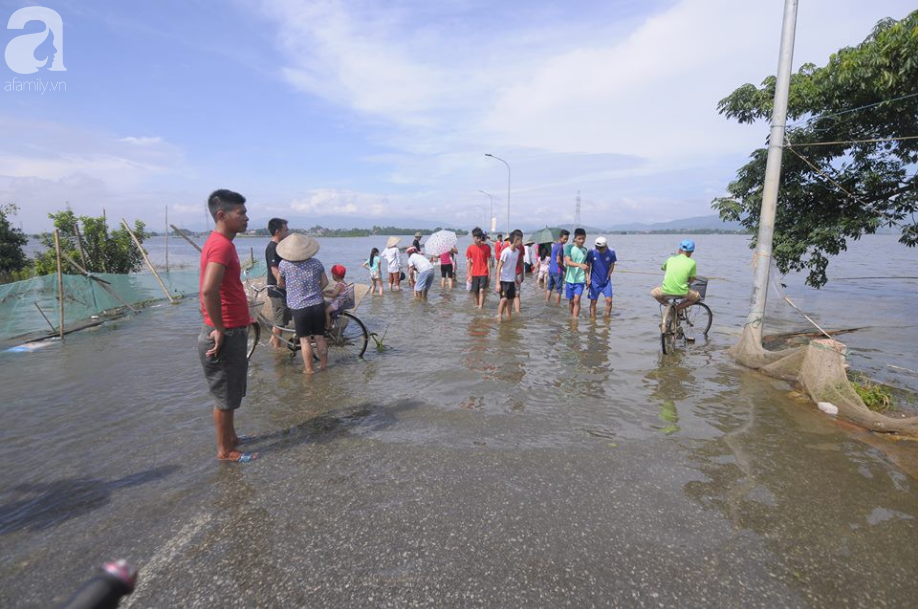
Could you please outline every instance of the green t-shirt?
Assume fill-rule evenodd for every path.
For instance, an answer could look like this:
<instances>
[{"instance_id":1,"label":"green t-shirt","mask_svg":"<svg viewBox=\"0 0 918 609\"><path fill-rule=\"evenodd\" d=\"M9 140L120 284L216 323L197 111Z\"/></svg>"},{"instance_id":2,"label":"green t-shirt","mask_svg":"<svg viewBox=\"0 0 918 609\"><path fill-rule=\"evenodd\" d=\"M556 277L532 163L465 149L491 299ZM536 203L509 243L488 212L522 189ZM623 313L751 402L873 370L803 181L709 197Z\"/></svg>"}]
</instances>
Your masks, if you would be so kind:
<instances>
[{"instance_id":1,"label":"green t-shirt","mask_svg":"<svg viewBox=\"0 0 918 609\"><path fill-rule=\"evenodd\" d=\"M665 276L661 288L663 294L680 295L685 295L689 289L689 279L696 276L696 262L683 254L670 257L661 267L665 272Z\"/></svg>"},{"instance_id":2,"label":"green t-shirt","mask_svg":"<svg viewBox=\"0 0 918 609\"><path fill-rule=\"evenodd\" d=\"M572 243L566 245L564 249L564 258L570 258L573 262L580 263L584 263L587 255L587 248L578 247ZM572 284L585 283L586 278L584 269L571 266L567 266L565 276L565 281Z\"/></svg>"}]
</instances>

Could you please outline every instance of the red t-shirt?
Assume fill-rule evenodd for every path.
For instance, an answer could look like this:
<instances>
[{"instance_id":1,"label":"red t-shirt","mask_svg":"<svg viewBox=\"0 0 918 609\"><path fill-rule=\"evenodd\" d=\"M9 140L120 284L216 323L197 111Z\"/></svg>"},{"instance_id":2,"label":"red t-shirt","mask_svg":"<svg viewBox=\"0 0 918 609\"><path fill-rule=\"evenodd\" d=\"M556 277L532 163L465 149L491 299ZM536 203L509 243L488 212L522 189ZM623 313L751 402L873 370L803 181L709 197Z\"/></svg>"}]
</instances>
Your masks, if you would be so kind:
<instances>
[{"instance_id":1,"label":"red t-shirt","mask_svg":"<svg viewBox=\"0 0 918 609\"><path fill-rule=\"evenodd\" d=\"M241 279L241 267L237 252L232 241L224 235L213 230L204 244L201 256L201 272L199 280L199 301L205 324L213 326L213 322L209 317L204 307L203 292L203 281L206 268L209 262L215 262L225 267L225 272L220 288L220 297L223 322L225 328L233 328L244 327L250 323L250 318L247 299Z\"/></svg>"},{"instance_id":2,"label":"red t-shirt","mask_svg":"<svg viewBox=\"0 0 918 609\"><path fill-rule=\"evenodd\" d=\"M488 261L491 257L491 249L489 245L485 243L476 244L474 243L467 248L466 257L472 261L471 268L471 276L486 276L489 274Z\"/></svg>"},{"instance_id":3,"label":"red t-shirt","mask_svg":"<svg viewBox=\"0 0 918 609\"><path fill-rule=\"evenodd\" d=\"M494 246L495 252L495 258L499 258L502 250L504 246L504 242L499 240L495 242Z\"/></svg>"},{"instance_id":4,"label":"red t-shirt","mask_svg":"<svg viewBox=\"0 0 918 609\"><path fill-rule=\"evenodd\" d=\"M523 273L524 271L525 246L521 244L517 248L519 255L517 261L517 267L516 271L518 275Z\"/></svg>"}]
</instances>

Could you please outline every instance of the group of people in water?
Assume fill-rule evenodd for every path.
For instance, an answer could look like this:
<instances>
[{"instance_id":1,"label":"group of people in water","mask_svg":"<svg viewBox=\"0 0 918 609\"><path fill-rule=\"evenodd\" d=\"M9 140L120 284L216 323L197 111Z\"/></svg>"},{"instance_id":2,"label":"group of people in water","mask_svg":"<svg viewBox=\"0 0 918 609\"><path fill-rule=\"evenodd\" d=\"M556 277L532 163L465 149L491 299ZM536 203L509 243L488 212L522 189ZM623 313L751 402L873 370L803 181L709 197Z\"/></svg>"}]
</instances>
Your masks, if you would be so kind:
<instances>
[{"instance_id":1,"label":"group of people in water","mask_svg":"<svg viewBox=\"0 0 918 609\"><path fill-rule=\"evenodd\" d=\"M208 208L216 224L201 252L200 301L204 325L198 337L198 352L214 403L214 416L218 460L243 463L256 459L259 453L238 451L247 438L236 434L232 417L246 392L248 303L241 279L241 265L232 239L248 227L244 196L229 190L216 190L208 197ZM590 318L596 318L599 298L605 301L604 318L611 318L613 293L612 276L618 258L605 237L597 237L588 250L584 228L575 229L571 243L569 230L561 230L557 240L549 244L525 243L521 230L514 230L504 239L499 234L492 249L488 236L478 226L472 230L473 243L466 248L466 287L481 310L491 287L499 297L497 317L501 323L520 311L520 290L528 274L535 276L538 287L546 289L545 303L566 297L572 319L580 316L582 295L588 295ZM267 226L272 238L266 249L267 283L272 313L272 345L280 347L280 328L293 321L302 351L305 374L315 373L312 342L317 350L319 371L327 365L326 329L338 312L354 305L353 290L346 281L347 269L339 263L331 267L332 285L316 255L320 244L309 236L290 232L285 219L272 218ZM455 246L428 257L421 243L422 233L416 233L412 245L406 248L407 262L403 268L398 237L390 237L383 252L374 247L363 265L370 273L372 294L383 295L383 267L386 274L390 291L398 291L406 278L417 300L426 300L434 278L434 263L439 263L442 289L454 288L459 250ZM688 287L696 274L693 240L681 241L678 253L663 264L664 281L650 294L663 304L666 297L682 297L681 309L699 300L699 294Z\"/></svg>"},{"instance_id":2,"label":"group of people in water","mask_svg":"<svg viewBox=\"0 0 918 609\"><path fill-rule=\"evenodd\" d=\"M494 275L493 290L500 296L497 315L499 321L510 320L513 312L520 313L520 292L527 275L535 276L537 288L545 290L545 302L560 304L562 296L568 300L570 317L580 317L582 297L587 295L590 319L596 319L599 300L605 301L604 319L611 319L613 295L612 277L618 257L605 236L595 238L592 248L586 248L586 229L576 228L570 244L571 231L562 229L556 242L539 244L532 241L524 242L523 232L515 229L505 239L499 233L492 247L488 235L477 226L472 232L473 242L466 250L466 288L471 293L478 308L483 308ZM442 288L455 286L457 247L428 257L423 254L422 234L418 231L411 246L407 248L407 277L403 270L398 237L390 237L383 252L374 247L363 265L370 273L371 294L384 294L382 266L386 267L389 291L399 291L403 280L407 279L417 299L425 301L434 278L434 263L439 262ZM698 293L689 289L689 284L695 277L695 263L691 258L695 246L692 240L684 240L679 247L679 252L661 266L666 273L663 284L651 293L662 304L666 296L676 295L685 298L679 306L684 308L699 299Z\"/></svg>"}]
</instances>

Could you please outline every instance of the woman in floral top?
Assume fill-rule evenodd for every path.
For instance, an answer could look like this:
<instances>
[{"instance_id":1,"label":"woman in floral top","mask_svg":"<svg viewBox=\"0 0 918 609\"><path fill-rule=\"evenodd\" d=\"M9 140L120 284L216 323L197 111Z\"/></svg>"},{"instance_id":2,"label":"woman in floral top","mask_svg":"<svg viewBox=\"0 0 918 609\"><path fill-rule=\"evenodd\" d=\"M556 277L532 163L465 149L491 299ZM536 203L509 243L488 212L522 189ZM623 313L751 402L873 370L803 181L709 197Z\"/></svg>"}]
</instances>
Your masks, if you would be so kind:
<instances>
[{"instance_id":1,"label":"woman in floral top","mask_svg":"<svg viewBox=\"0 0 918 609\"><path fill-rule=\"evenodd\" d=\"M311 340L315 340L319 358L319 370L325 370L327 363L327 344L324 337L326 326L325 303L322 290L329 284L322 263L314 257L320 248L318 242L311 238L294 232L277 245L277 253L282 259L278 267L280 276L278 286L286 288L286 302L292 313L304 363L304 374L314 374Z\"/></svg>"}]
</instances>

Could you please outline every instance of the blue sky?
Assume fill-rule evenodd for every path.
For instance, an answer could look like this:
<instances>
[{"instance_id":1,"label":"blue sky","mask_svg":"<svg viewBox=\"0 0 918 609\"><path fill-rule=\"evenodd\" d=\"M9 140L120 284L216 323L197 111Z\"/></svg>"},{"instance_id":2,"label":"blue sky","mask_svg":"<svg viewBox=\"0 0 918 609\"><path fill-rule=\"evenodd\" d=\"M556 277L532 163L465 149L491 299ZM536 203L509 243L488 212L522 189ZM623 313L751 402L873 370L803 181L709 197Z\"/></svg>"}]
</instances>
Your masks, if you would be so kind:
<instances>
[{"instance_id":1,"label":"blue sky","mask_svg":"<svg viewBox=\"0 0 918 609\"><path fill-rule=\"evenodd\" d=\"M13 81L66 82L66 91L0 91L0 203L16 203L21 210L15 221L30 232L49 229L48 213L69 204L79 214L140 218L158 230L166 207L174 224L201 227L205 196L214 188L231 188L247 195L253 220L282 215L306 223L329 215L389 225L420 219L467 227L485 220L490 192L504 224L508 174L504 165L483 155L486 151L506 159L512 167L511 218L525 224L570 222L578 189L582 192L582 223L599 227L638 221L654 222L707 214L749 152L764 141L769 125L740 126L718 116L715 103L744 82L758 83L776 68L783 0L706 0L558 2L402 1L395 2L262 0L151 2L96 1L31 3L0 0L3 23L18 9L33 3L55 9L63 19L66 72L46 70L21 76L0 62L0 86ZM804 0L799 10L795 64L824 63L833 50L860 42L881 17L905 17L914 3L896 0ZM1 30L2 47L19 34L44 31L42 22L31 22L25 30Z\"/></svg>"}]
</instances>

